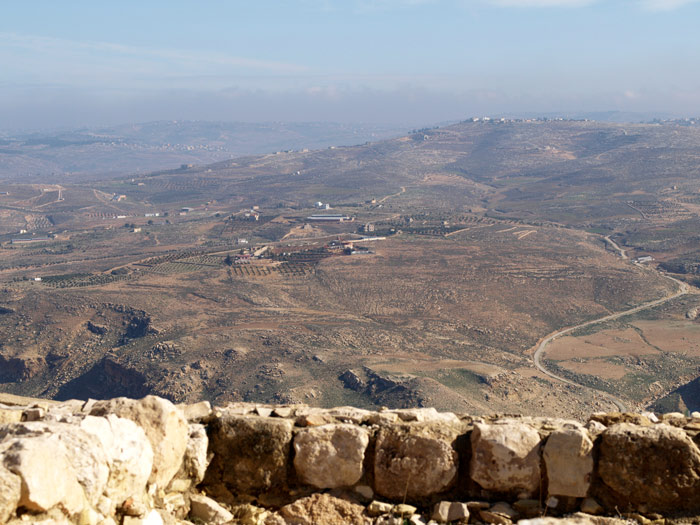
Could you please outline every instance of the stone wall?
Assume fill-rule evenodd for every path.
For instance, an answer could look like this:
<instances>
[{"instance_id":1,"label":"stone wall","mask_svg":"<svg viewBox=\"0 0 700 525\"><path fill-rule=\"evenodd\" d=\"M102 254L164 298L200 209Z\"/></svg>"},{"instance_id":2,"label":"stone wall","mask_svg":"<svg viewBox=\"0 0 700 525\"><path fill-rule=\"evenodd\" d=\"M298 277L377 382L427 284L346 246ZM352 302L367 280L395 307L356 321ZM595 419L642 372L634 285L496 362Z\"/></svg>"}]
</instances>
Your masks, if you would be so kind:
<instances>
[{"instance_id":1,"label":"stone wall","mask_svg":"<svg viewBox=\"0 0 700 525\"><path fill-rule=\"evenodd\" d=\"M518 417L474 417L423 409L368 411L347 407L326 410L302 406L231 405L213 409L206 403L179 407L152 395L141 400L123 399L35 403L30 406L0 406L0 523L55 522L89 525L188 523L292 524L474 522L497 523L549 523L553 516L569 516L566 522L599 523L687 518L700 516L700 415L594 414L586 424L558 419Z\"/></svg>"}]
</instances>

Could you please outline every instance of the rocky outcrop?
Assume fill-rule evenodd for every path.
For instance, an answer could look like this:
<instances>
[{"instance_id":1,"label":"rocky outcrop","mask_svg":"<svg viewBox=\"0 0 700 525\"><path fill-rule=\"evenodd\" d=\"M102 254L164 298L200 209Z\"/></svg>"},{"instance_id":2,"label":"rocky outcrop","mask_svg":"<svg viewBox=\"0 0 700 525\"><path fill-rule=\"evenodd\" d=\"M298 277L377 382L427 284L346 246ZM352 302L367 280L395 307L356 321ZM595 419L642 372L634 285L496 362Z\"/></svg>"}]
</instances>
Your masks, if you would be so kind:
<instances>
[{"instance_id":1,"label":"rocky outcrop","mask_svg":"<svg viewBox=\"0 0 700 525\"><path fill-rule=\"evenodd\" d=\"M39 356L29 356L7 357L0 354L0 382L23 382L36 376L46 369L46 362L44 358Z\"/></svg>"},{"instance_id":2,"label":"rocky outcrop","mask_svg":"<svg viewBox=\"0 0 700 525\"><path fill-rule=\"evenodd\" d=\"M700 516L700 415L595 414L587 425L555 419L518 417L473 417L419 409L371 411L345 407L324 410L300 405L274 406L239 404L213 409L206 403L180 407L153 395L139 400L72 401L0 408L0 523L73 523L83 525L131 525L193 523L269 525L300 524L417 524L477 521L492 523L557 523L557 519L573 513L565 523L621 523L620 515L644 523L666 514L678 520Z\"/></svg>"}]
</instances>

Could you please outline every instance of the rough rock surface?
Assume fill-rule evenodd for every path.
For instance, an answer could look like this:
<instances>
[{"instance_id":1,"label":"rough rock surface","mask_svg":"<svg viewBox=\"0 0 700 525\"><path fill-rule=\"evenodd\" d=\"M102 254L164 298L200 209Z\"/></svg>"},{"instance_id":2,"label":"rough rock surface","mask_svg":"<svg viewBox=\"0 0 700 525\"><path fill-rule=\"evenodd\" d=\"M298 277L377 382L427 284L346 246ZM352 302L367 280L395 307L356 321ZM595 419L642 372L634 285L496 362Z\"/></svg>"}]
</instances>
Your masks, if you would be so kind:
<instances>
[{"instance_id":1,"label":"rough rock surface","mask_svg":"<svg viewBox=\"0 0 700 525\"><path fill-rule=\"evenodd\" d=\"M319 488L334 488L353 485L359 481L362 476L365 451L369 442L369 436L366 430L350 424L338 424L308 428L300 431L294 438L294 448L295 452L294 465L298 476L303 482Z\"/></svg>"},{"instance_id":2,"label":"rough rock surface","mask_svg":"<svg viewBox=\"0 0 700 525\"><path fill-rule=\"evenodd\" d=\"M54 524L93 525L176 525L190 522L237 523L244 525L287 525L293 523L357 523L426 525L431 509L439 522L479 520L510 525L518 519L554 514L546 523L622 523L609 516L621 516L640 523L659 522L665 516L681 522L697 520L700 513L700 412L688 417L681 415L595 414L590 421L606 421L592 444L589 430L577 423L547 418L481 417L436 415L430 410L413 410L370 412L344 407L328 410L289 405L278 407L237 403L231 408L197 409L192 424L186 427L184 459L161 459L161 466L154 469L153 426L168 417L163 409L153 420L132 416L129 420L107 411L147 413L145 406L172 407L161 400L73 401L38 405L34 399L29 406L17 407L24 420L0 423L0 525ZM166 487L153 475L177 462L182 465ZM162 441L173 434L159 430ZM579 508L588 512L565 516ZM532 478L539 484L533 495ZM549 495L540 491L549 484Z\"/></svg>"},{"instance_id":3,"label":"rough rock surface","mask_svg":"<svg viewBox=\"0 0 700 525\"><path fill-rule=\"evenodd\" d=\"M593 454L593 443L584 428L569 428L553 432L548 438L543 450L547 474L549 495L577 497L586 497L589 488L594 465Z\"/></svg>"},{"instance_id":4,"label":"rough rock surface","mask_svg":"<svg viewBox=\"0 0 700 525\"><path fill-rule=\"evenodd\" d=\"M471 437L472 449L472 461L470 467L470 477L484 489L502 492L524 491L529 494L536 493L540 485L540 437L538 432L526 424L506 421L500 424L488 424L476 423Z\"/></svg>"},{"instance_id":5,"label":"rough rock surface","mask_svg":"<svg viewBox=\"0 0 700 525\"><path fill-rule=\"evenodd\" d=\"M466 503L459 502L441 501L435 505L431 516L433 520L441 523L445 523L460 520L468 520L470 516L470 512Z\"/></svg>"},{"instance_id":6,"label":"rough rock surface","mask_svg":"<svg viewBox=\"0 0 700 525\"><path fill-rule=\"evenodd\" d=\"M287 464L292 437L293 422L285 419L250 416L229 416L225 415L210 423L210 450L215 454L204 482L214 482L223 481L230 490L246 494L256 494L270 489L275 486L285 484Z\"/></svg>"},{"instance_id":7,"label":"rough rock surface","mask_svg":"<svg viewBox=\"0 0 700 525\"><path fill-rule=\"evenodd\" d=\"M370 520L364 516L364 507L335 497L328 494L314 494L308 497L303 498L281 508L279 512L288 525L337 525L341 524L356 525L370 525Z\"/></svg>"},{"instance_id":8,"label":"rough rock surface","mask_svg":"<svg viewBox=\"0 0 700 525\"><path fill-rule=\"evenodd\" d=\"M209 463L208 456L208 439L205 426L200 424L189 424L189 434L184 458L180 469L175 477L177 479L190 480L195 484L200 483L204 478Z\"/></svg>"},{"instance_id":9,"label":"rough rock surface","mask_svg":"<svg viewBox=\"0 0 700 525\"><path fill-rule=\"evenodd\" d=\"M132 421L109 414L105 417L86 416L80 423L80 429L95 436L100 442L106 455L108 467L110 472L105 491L105 496L114 502L118 506L129 497L139 495L145 491L147 483L152 471L153 461L153 450L143 429Z\"/></svg>"},{"instance_id":10,"label":"rough rock surface","mask_svg":"<svg viewBox=\"0 0 700 525\"><path fill-rule=\"evenodd\" d=\"M443 425L427 426L398 425L393 427L382 428L377 435L374 467L375 489L377 493L390 499L415 498L423 498L443 491L453 484L458 471L458 455L452 446L458 431L449 432L449 427L443 428Z\"/></svg>"},{"instance_id":11,"label":"rough rock surface","mask_svg":"<svg viewBox=\"0 0 700 525\"><path fill-rule=\"evenodd\" d=\"M5 523L15 511L20 500L21 494L21 478L8 470L0 463L0 523Z\"/></svg>"},{"instance_id":12,"label":"rough rock surface","mask_svg":"<svg viewBox=\"0 0 700 525\"><path fill-rule=\"evenodd\" d=\"M105 401L99 401L94 404L91 411L91 415L100 416L111 414L134 421L143 429L151 444L153 451L153 466L149 482L156 483L158 487L165 488L180 468L187 445L188 433L188 425L183 413L169 401L153 396L148 396L139 400L134 400L126 398L117 398Z\"/></svg>"},{"instance_id":13,"label":"rough rock surface","mask_svg":"<svg viewBox=\"0 0 700 525\"><path fill-rule=\"evenodd\" d=\"M85 494L78 481L76 472L68 460L66 448L57 436L46 434L23 440L17 439L13 441L4 453L4 463L6 468L21 478L21 493L18 505L32 511L46 511L59 505L70 515L75 515L84 509L86 501Z\"/></svg>"},{"instance_id":14,"label":"rough rock surface","mask_svg":"<svg viewBox=\"0 0 700 525\"><path fill-rule=\"evenodd\" d=\"M626 423L610 426L602 436L598 472L605 485L614 491L615 497L611 500L602 490L601 499L609 507L613 505L623 508L628 506L637 507L641 505L651 511L679 510L697 507L700 496L700 449L682 429L665 424L642 426Z\"/></svg>"},{"instance_id":15,"label":"rough rock surface","mask_svg":"<svg viewBox=\"0 0 700 525\"><path fill-rule=\"evenodd\" d=\"M219 525L233 520L233 514L224 508L215 501L208 497L198 494L192 494L190 497L191 504L190 517L201 521L205 523L209 523Z\"/></svg>"},{"instance_id":16,"label":"rough rock surface","mask_svg":"<svg viewBox=\"0 0 700 525\"><path fill-rule=\"evenodd\" d=\"M89 504L94 505L100 497L108 482L109 470L107 455L99 439L74 424L54 421L34 421L13 425L4 429L0 434L9 440L6 445L13 441L27 444L38 439L51 438L57 440L59 444L51 445L58 456L65 456L83 490Z\"/></svg>"}]
</instances>

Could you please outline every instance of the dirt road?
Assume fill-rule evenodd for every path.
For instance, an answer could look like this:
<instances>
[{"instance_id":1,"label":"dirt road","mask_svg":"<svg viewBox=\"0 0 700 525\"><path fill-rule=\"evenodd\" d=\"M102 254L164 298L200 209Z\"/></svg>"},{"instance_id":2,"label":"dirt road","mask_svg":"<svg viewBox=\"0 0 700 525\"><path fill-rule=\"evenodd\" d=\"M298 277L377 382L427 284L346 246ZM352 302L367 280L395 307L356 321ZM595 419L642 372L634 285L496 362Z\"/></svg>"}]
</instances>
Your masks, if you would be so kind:
<instances>
[{"instance_id":1,"label":"dirt road","mask_svg":"<svg viewBox=\"0 0 700 525\"><path fill-rule=\"evenodd\" d=\"M382 198L377 201L377 204L385 202L389 198L398 196L406 192L406 188L402 186L400 189L400 191L394 194L388 195Z\"/></svg>"},{"instance_id":2,"label":"dirt road","mask_svg":"<svg viewBox=\"0 0 700 525\"><path fill-rule=\"evenodd\" d=\"M687 284L667 275L661 274L663 277L672 281L678 285L678 290L674 293L663 298L649 302L625 311L615 313L574 326L557 331L549 335L539 343L533 355L533 363L536 368L548 376L554 379L564 383L591 389L601 393L622 412L628 411L624 403L614 396L605 392L585 386L555 374L544 367L542 361L546 347L553 341L558 338L582 328L613 320L645 310L666 303L690 292ZM627 258L623 250L607 237L605 239L613 245L620 253L623 258Z\"/></svg>"},{"instance_id":3,"label":"dirt road","mask_svg":"<svg viewBox=\"0 0 700 525\"><path fill-rule=\"evenodd\" d=\"M622 259L626 260L629 258L628 257L625 250L623 249L614 241L608 236L604 236L604 240L612 246L618 253Z\"/></svg>"}]
</instances>

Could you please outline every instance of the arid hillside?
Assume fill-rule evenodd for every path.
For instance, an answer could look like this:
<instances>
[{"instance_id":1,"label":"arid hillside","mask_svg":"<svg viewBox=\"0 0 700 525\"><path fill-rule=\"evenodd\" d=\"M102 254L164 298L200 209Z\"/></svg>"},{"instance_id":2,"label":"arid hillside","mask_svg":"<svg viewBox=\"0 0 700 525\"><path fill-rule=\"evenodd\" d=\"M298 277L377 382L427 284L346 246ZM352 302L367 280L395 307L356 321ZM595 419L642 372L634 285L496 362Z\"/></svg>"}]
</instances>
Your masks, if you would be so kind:
<instances>
[{"instance_id":1,"label":"arid hillside","mask_svg":"<svg viewBox=\"0 0 700 525\"><path fill-rule=\"evenodd\" d=\"M176 400L298 402L326 406L427 406L478 413L504 412L568 415L612 408L612 398L629 407L648 407L699 375L696 267L700 198L697 157L700 135L694 128L665 125L618 125L589 122L469 122L420 132L401 138L360 146L240 158L222 163L72 185L69 181L0 184L0 328L0 388L8 392L62 399L155 393ZM654 302L659 303L609 322L589 324L552 341L538 370L532 352L547 335Z\"/></svg>"}]
</instances>

